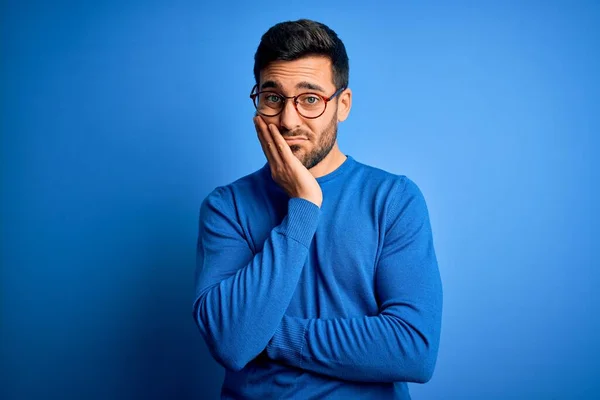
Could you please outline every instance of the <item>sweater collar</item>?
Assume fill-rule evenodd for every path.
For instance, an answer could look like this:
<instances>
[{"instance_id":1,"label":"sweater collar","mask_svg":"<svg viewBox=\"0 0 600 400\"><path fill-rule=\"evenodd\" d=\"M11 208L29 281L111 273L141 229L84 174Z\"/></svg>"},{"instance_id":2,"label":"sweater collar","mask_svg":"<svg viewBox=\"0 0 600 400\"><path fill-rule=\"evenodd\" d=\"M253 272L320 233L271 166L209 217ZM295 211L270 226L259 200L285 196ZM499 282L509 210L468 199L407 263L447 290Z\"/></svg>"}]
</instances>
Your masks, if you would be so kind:
<instances>
[{"instance_id":1,"label":"sweater collar","mask_svg":"<svg viewBox=\"0 0 600 400\"><path fill-rule=\"evenodd\" d=\"M356 162L354 158L350 155L346 155L346 160L337 168L333 171L327 174L316 179L319 184L322 184L329 181L333 180L349 171ZM270 168L267 161L262 168L263 173L267 176L272 179L271 177Z\"/></svg>"}]
</instances>

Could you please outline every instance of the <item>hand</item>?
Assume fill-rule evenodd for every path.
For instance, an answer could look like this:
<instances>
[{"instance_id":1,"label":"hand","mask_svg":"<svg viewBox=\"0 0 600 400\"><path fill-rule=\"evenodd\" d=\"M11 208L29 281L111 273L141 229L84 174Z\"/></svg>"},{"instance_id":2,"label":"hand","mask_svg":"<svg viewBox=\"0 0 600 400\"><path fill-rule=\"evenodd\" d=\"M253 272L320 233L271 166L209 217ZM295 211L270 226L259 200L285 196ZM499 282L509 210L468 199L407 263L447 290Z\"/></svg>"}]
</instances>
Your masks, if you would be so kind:
<instances>
[{"instance_id":1,"label":"hand","mask_svg":"<svg viewBox=\"0 0 600 400\"><path fill-rule=\"evenodd\" d=\"M321 189L317 181L310 172L295 156L287 143L274 124L267 125L261 116L254 116L254 121L258 137L269 164L274 181L291 197L297 197L310 201L320 207L322 203L323 197Z\"/></svg>"}]
</instances>

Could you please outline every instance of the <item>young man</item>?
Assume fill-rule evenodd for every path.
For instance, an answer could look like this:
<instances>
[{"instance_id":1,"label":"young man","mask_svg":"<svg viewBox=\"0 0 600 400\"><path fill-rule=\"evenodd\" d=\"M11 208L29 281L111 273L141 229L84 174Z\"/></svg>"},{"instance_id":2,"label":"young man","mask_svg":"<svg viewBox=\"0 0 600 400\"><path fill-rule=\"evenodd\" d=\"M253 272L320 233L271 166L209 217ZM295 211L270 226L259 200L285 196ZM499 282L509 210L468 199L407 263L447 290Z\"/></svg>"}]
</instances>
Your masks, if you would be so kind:
<instances>
[{"instance_id":1,"label":"young man","mask_svg":"<svg viewBox=\"0 0 600 400\"><path fill-rule=\"evenodd\" d=\"M307 19L277 24L264 33L256 53L254 71L256 83L251 95L257 111L253 121L267 162L262 169L211 192L201 206L194 318L214 358L226 368L221 398L242 399L293 398L302 399L410 399L406 382L428 382L436 364L441 324L442 290L426 203L417 186L408 178L362 164L338 149L337 124L347 118L352 105L352 93L348 86L349 65L345 47L336 34L325 25Z\"/></svg>"}]
</instances>

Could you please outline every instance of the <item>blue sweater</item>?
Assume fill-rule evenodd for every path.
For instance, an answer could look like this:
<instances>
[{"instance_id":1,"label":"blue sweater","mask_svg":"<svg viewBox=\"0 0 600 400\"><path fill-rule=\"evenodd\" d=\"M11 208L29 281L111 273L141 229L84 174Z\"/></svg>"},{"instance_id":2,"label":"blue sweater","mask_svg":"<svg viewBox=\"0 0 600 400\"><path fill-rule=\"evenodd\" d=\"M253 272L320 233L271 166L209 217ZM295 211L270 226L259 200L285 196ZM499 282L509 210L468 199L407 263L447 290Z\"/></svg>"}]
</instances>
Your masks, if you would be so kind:
<instances>
[{"instance_id":1,"label":"blue sweater","mask_svg":"<svg viewBox=\"0 0 600 400\"><path fill-rule=\"evenodd\" d=\"M198 245L194 318L213 356L226 369L221 398L246 399L294 398L303 399L410 399L406 382L426 382L431 378L436 361L441 327L442 287L433 245L429 216L422 193L410 179L362 164L348 156L345 162L333 172L317 179L324 195L321 208L304 199L290 198L272 179L268 165L226 186L219 187L207 196L201 207Z\"/></svg>"}]
</instances>

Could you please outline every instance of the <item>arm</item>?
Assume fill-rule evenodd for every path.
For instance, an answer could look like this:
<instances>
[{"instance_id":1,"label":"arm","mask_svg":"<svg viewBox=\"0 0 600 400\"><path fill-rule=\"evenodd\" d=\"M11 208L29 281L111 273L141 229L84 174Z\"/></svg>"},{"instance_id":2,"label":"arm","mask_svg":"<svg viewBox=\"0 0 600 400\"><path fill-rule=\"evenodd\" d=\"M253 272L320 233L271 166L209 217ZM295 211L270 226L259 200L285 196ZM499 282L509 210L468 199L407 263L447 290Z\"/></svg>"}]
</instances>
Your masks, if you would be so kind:
<instances>
[{"instance_id":1,"label":"arm","mask_svg":"<svg viewBox=\"0 0 600 400\"><path fill-rule=\"evenodd\" d=\"M295 367L346 380L369 382L385 382L402 381L425 382L431 378L436 363L441 325L442 297L442 287L435 254L427 208L422 194L413 182L406 178L403 193L390 210L383 249L376 269L375 288L380 304L379 315L347 319L304 319L285 316L267 348L267 355L271 358Z\"/></svg>"},{"instance_id":2,"label":"arm","mask_svg":"<svg viewBox=\"0 0 600 400\"><path fill-rule=\"evenodd\" d=\"M318 206L304 199L296 198L288 199L288 213L279 226L275 227L265 241L261 252L253 255L236 220L231 198L227 188L217 188L203 202L200 213L200 222L197 252L196 287L196 299L194 303L194 318L214 358L226 368L238 371L263 350L279 325L293 295L308 253L308 249L317 226L320 211Z\"/></svg>"}]
</instances>

